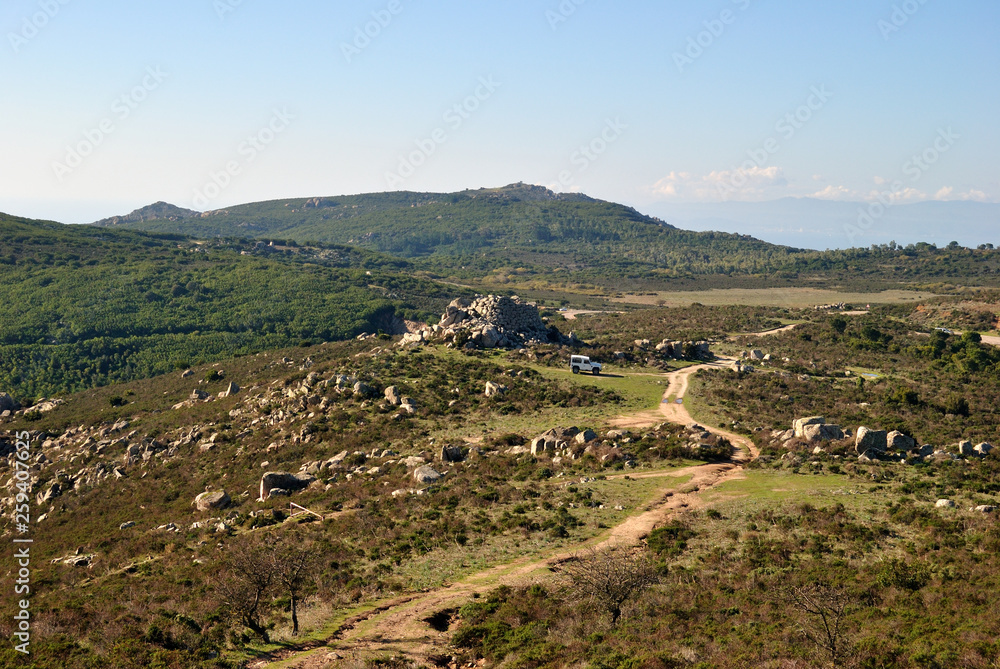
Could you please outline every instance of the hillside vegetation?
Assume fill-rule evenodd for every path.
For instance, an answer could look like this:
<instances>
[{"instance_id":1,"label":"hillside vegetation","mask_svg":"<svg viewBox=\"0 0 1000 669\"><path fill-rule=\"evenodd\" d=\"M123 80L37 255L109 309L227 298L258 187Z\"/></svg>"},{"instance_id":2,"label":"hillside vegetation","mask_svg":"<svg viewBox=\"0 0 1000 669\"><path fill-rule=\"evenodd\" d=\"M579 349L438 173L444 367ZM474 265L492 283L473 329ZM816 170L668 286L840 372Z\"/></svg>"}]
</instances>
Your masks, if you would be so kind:
<instances>
[{"instance_id":1,"label":"hillside vegetation","mask_svg":"<svg viewBox=\"0 0 1000 669\"><path fill-rule=\"evenodd\" d=\"M742 234L685 231L623 205L593 199L581 194L557 194L542 187L516 184L502 188L473 190L447 194L400 192L258 202L181 218L173 208L169 220L155 218L162 203L123 218L102 220L98 225L185 234L202 238L235 237L347 244L410 259L419 268L435 276L515 289L560 289L574 292L629 291L660 288L791 285L795 282L873 290L904 284L997 284L1000 279L1000 252L990 248L964 249L956 245L941 249L927 243L900 247L896 243L868 248L818 252L773 245Z\"/></svg>"},{"instance_id":2,"label":"hillside vegetation","mask_svg":"<svg viewBox=\"0 0 1000 669\"><path fill-rule=\"evenodd\" d=\"M311 341L327 341L398 327L398 315L429 315L437 312L458 289L413 279L405 263L355 249L336 247L303 251L295 248L255 250L253 246L219 242L199 243L182 237L31 221L2 215L0 219L0 389L24 400L163 373L177 367Z\"/></svg>"}]
</instances>

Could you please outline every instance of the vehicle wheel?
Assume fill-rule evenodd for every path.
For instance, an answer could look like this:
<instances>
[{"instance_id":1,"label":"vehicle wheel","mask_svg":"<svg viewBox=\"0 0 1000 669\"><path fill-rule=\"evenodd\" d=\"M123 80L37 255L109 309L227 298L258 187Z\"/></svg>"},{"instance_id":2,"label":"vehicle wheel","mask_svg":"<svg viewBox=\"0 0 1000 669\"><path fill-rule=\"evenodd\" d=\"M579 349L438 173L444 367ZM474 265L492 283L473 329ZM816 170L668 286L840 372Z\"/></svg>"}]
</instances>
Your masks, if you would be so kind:
<instances>
[{"instance_id":1,"label":"vehicle wheel","mask_svg":"<svg viewBox=\"0 0 1000 669\"><path fill-rule=\"evenodd\" d=\"M572 373L575 374L579 374L580 370L581 369L577 366L573 366L572 369Z\"/></svg>"},{"instance_id":2,"label":"vehicle wheel","mask_svg":"<svg viewBox=\"0 0 1000 669\"><path fill-rule=\"evenodd\" d=\"M595 368L595 369L592 370L592 374L594 375L598 375L600 374L600 370Z\"/></svg>"}]
</instances>

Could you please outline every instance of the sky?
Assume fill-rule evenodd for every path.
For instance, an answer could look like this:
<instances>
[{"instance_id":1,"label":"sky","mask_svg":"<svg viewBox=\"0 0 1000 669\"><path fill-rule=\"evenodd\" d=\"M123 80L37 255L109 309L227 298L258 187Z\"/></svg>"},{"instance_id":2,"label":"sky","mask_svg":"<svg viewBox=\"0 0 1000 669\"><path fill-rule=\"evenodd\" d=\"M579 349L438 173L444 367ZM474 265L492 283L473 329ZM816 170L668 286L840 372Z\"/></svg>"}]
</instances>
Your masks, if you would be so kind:
<instances>
[{"instance_id":1,"label":"sky","mask_svg":"<svg viewBox=\"0 0 1000 669\"><path fill-rule=\"evenodd\" d=\"M0 212L72 223L91 222L161 200L200 211L268 199L404 190L449 192L523 181L624 203L649 213L670 204L768 201L789 197L865 202L911 203L932 200L999 201L1000 3L988 0L668 1L546 0L382 0L347 2L240 0L5 0L0 6L0 148Z\"/></svg>"}]
</instances>

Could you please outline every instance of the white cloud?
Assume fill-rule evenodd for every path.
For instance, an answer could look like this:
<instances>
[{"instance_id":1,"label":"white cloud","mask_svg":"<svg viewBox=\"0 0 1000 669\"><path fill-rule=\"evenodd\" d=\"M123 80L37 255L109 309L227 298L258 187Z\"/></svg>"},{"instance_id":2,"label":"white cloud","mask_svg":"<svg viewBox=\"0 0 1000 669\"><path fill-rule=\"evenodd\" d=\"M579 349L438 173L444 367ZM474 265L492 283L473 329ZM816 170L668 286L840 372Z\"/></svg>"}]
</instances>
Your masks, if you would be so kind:
<instances>
[{"instance_id":1,"label":"white cloud","mask_svg":"<svg viewBox=\"0 0 1000 669\"><path fill-rule=\"evenodd\" d=\"M742 200L758 200L781 196L788 183L781 168L773 166L766 168L754 167L747 169L713 171L706 175L695 175L689 172L672 172L654 184L652 190L654 194L667 199L697 201Z\"/></svg>"},{"instance_id":2,"label":"white cloud","mask_svg":"<svg viewBox=\"0 0 1000 669\"><path fill-rule=\"evenodd\" d=\"M953 201L957 200L962 201L968 201L987 202L991 200L984 191L972 189L963 193L955 193L954 188L950 186L946 186L937 191L934 196L935 200Z\"/></svg>"},{"instance_id":3,"label":"white cloud","mask_svg":"<svg viewBox=\"0 0 1000 669\"><path fill-rule=\"evenodd\" d=\"M809 195L809 197L826 200L843 201L856 201L862 198L858 192L841 185L829 185L821 190Z\"/></svg>"}]
</instances>

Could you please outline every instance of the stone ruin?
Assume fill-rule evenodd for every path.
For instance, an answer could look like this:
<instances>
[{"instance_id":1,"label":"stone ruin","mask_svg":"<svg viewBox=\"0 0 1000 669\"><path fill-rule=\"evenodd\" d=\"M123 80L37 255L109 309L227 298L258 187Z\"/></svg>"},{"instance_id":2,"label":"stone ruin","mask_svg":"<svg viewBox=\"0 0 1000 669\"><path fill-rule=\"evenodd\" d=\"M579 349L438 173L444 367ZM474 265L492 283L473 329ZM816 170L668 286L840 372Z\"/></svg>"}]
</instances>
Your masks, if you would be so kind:
<instances>
[{"instance_id":1,"label":"stone ruin","mask_svg":"<svg viewBox=\"0 0 1000 669\"><path fill-rule=\"evenodd\" d=\"M438 324L404 336L401 344L422 343L435 338L476 348L490 349L499 348L518 348L547 343L574 345L580 344L573 333L568 336L563 336L555 326L548 326L542 321L536 304L523 301L518 297L487 295L472 299L458 298L448 305Z\"/></svg>"}]
</instances>

